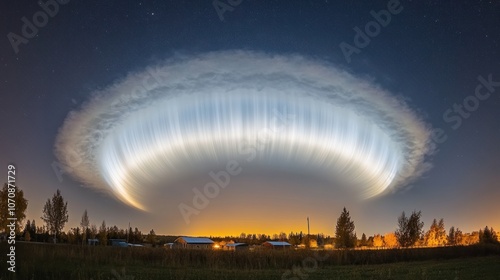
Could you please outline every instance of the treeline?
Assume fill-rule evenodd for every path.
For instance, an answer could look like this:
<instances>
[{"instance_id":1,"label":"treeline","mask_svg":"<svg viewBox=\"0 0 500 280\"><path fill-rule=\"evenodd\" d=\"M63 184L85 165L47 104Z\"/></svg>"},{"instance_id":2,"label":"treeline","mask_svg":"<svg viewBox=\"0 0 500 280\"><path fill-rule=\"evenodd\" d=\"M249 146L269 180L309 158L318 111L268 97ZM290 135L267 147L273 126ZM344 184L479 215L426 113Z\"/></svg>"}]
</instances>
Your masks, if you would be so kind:
<instances>
[{"instance_id":1,"label":"treeline","mask_svg":"<svg viewBox=\"0 0 500 280\"><path fill-rule=\"evenodd\" d=\"M89 227L80 227L72 228L65 232L64 231L60 233L57 239L57 243L80 244L87 244L88 239L96 239L102 241L104 241L103 244L107 244L107 240L112 239L123 239L128 240L129 243L141 243L145 242L145 237L137 227L135 229L129 228L129 230L117 227L116 225L98 229L94 224ZM54 236L49 231L45 225L39 227L35 225L35 220L29 221L29 219L20 235L20 239L25 241L44 242L53 242Z\"/></svg>"},{"instance_id":2,"label":"treeline","mask_svg":"<svg viewBox=\"0 0 500 280\"><path fill-rule=\"evenodd\" d=\"M424 224L421 220L421 211L413 211L409 217L404 211L397 219L397 230L383 235L377 234L367 237L364 232L359 239L356 233L354 221L345 207L337 220L334 237L322 234L313 234L309 235L302 232L287 234L283 232L271 235L261 234L250 234L242 233L238 236L212 237L213 241L231 241L257 245L269 240L285 241L296 246L302 246L306 248L315 248L320 247L327 248L331 247L340 248L386 248L409 247L430 247L480 244L499 244L500 236L496 233L494 229L487 226L483 229L469 233L464 233L458 228L451 226L447 232L443 218L438 221L434 219L429 229L424 232Z\"/></svg>"},{"instance_id":3,"label":"treeline","mask_svg":"<svg viewBox=\"0 0 500 280\"><path fill-rule=\"evenodd\" d=\"M463 233L460 229L453 226L446 230L443 219L437 220L435 219L427 231L423 230L424 224L421 220L421 211L414 211L408 216L403 212L397 219L397 230L384 235L378 234L367 237L364 232L359 239L356 233L354 222L345 206L336 223L334 237L322 234L314 234L310 235L299 232L287 234L283 232L271 235L261 234L247 234L243 233L239 236L211 237L215 242L228 241L240 242L252 245L259 245L268 240L285 241L293 245L308 248L327 248L331 247L340 248L354 248L358 247L377 248L386 248L423 246L430 247L452 245L471 245L479 243L499 244L499 237L493 228L486 227L471 233ZM16 206L23 211L16 211L18 238L27 241L68 243L69 244L87 244L89 239L99 241L92 244L108 245L109 239L123 239L130 243L139 244L162 245L175 240L176 236L157 236L153 228L145 235L137 227L125 229L114 226L106 226L104 219L99 227L91 223L86 209L81 217L80 226L63 231L65 225L68 220L67 202L65 202L59 190L48 200L44 206L41 217L45 224L40 227L35 224L35 220L27 221L22 232L22 222L25 218L25 211L28 205L22 190L16 187ZM2 229L6 231L8 210L3 211L7 206L7 183L0 191L0 217Z\"/></svg>"},{"instance_id":4,"label":"treeline","mask_svg":"<svg viewBox=\"0 0 500 280\"><path fill-rule=\"evenodd\" d=\"M434 219L428 231L424 231L424 224L421 220L421 211L413 211L409 217L404 212L397 218L397 231L388 233L384 236L378 234L367 238L364 233L359 241L355 231L354 221L352 221L349 213L345 207L337 221L335 239L334 243L337 248L376 247L378 248L383 247L389 248L423 246L428 247L464 245L470 245L479 243L488 244L500 244L500 239L494 229L487 226L479 231L465 234L458 228L451 226L447 234L443 218L438 221Z\"/></svg>"},{"instance_id":5,"label":"treeline","mask_svg":"<svg viewBox=\"0 0 500 280\"><path fill-rule=\"evenodd\" d=\"M356 233L354 222L351 218L349 212L344 208L337 221L335 235L334 237L322 234L305 234L302 232L287 234L283 232L271 235L261 234L250 234L242 233L238 236L211 237L215 242L230 241L246 243L252 245L258 245L268 240L284 241L288 242L292 245L308 248L327 248L331 247L342 248L386 248L409 247L430 247L480 244L499 244L500 238L493 228L487 226L483 229L469 233L464 233L458 228L451 226L448 231L445 229L444 218L438 221L434 219L430 227L427 231L423 230L424 224L421 220L421 211L414 211L408 218L404 212L398 217L397 221L398 229L394 232L385 233L385 235L377 234L367 237L364 232L359 239Z\"/></svg>"}]
</instances>

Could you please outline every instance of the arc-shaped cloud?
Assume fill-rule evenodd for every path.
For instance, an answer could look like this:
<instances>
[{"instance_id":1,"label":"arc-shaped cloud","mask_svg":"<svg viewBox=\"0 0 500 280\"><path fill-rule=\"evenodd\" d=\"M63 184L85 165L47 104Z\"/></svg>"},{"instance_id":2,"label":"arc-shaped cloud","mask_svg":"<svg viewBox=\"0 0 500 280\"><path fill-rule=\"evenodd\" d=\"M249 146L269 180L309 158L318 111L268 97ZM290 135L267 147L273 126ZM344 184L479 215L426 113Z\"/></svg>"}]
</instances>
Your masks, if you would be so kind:
<instances>
[{"instance_id":1,"label":"arc-shaped cloud","mask_svg":"<svg viewBox=\"0 0 500 280\"><path fill-rule=\"evenodd\" d=\"M156 179L175 175L182 171L196 170L200 166L223 162L233 158L250 159L256 164L293 165L320 169L342 177L343 181L360 187L363 197L373 197L389 189L405 185L419 176L430 166L425 159L433 150L430 140L430 129L405 102L370 82L356 77L331 65L299 56L276 56L244 51L227 51L173 59L131 75L98 92L80 109L69 114L58 134L55 145L55 154L66 170L79 180L100 190L110 191L125 203L140 209L146 209L142 195ZM249 157L244 145L259 145L259 152L255 159Z\"/></svg>"}]
</instances>

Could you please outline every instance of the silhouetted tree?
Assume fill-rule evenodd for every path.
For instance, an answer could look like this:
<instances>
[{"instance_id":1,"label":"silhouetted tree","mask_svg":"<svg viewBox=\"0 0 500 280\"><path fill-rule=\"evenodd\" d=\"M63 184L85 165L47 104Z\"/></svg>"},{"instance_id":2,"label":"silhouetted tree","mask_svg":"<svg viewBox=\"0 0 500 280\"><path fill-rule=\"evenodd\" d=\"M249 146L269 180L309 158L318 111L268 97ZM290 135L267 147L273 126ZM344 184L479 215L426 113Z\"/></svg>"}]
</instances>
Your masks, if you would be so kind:
<instances>
[{"instance_id":1,"label":"silhouetted tree","mask_svg":"<svg viewBox=\"0 0 500 280\"><path fill-rule=\"evenodd\" d=\"M17 186L14 188L9 188L14 190L15 191L9 193L9 189L8 185L6 182L3 187L0 191L0 231L8 232L8 224L13 221L7 218L16 218L16 223L15 232L17 233L21 232L22 223L26 216L25 213L28 205L28 201L24 197L24 192ZM9 202L14 205L15 210L9 210ZM11 199L11 201L8 200Z\"/></svg>"},{"instance_id":2,"label":"silhouetted tree","mask_svg":"<svg viewBox=\"0 0 500 280\"><path fill-rule=\"evenodd\" d=\"M31 240L38 241L36 224L34 219L33 219L30 226L29 233L30 231Z\"/></svg>"},{"instance_id":3,"label":"silhouetted tree","mask_svg":"<svg viewBox=\"0 0 500 280\"><path fill-rule=\"evenodd\" d=\"M282 241L286 241L288 240L287 237L286 233L282 232L280 232L279 236L279 240Z\"/></svg>"},{"instance_id":4,"label":"silhouetted tree","mask_svg":"<svg viewBox=\"0 0 500 280\"><path fill-rule=\"evenodd\" d=\"M458 228L456 228L455 232L455 236L454 240L456 245L463 245L464 241L464 237L462 231Z\"/></svg>"},{"instance_id":5,"label":"silhouetted tree","mask_svg":"<svg viewBox=\"0 0 500 280\"><path fill-rule=\"evenodd\" d=\"M360 241L360 246L367 246L367 238L364 232L362 235L362 237Z\"/></svg>"},{"instance_id":6,"label":"silhouetted tree","mask_svg":"<svg viewBox=\"0 0 500 280\"><path fill-rule=\"evenodd\" d=\"M492 227L491 229L487 226L481 231L480 229L479 234L479 243L486 244L498 244L499 242L497 238L496 233L493 229Z\"/></svg>"},{"instance_id":7,"label":"silhouetted tree","mask_svg":"<svg viewBox=\"0 0 500 280\"><path fill-rule=\"evenodd\" d=\"M28 241L28 243L31 239L31 237L29 231L25 231L24 236L24 241Z\"/></svg>"},{"instance_id":8,"label":"silhouetted tree","mask_svg":"<svg viewBox=\"0 0 500 280\"><path fill-rule=\"evenodd\" d=\"M73 239L70 243L76 244L80 244L82 241L82 233L79 227L75 227L77 228L72 228L73 232L72 233L74 237L74 241Z\"/></svg>"},{"instance_id":9,"label":"silhouetted tree","mask_svg":"<svg viewBox=\"0 0 500 280\"><path fill-rule=\"evenodd\" d=\"M457 237L458 227L456 230L454 226L451 226L449 230L447 239L448 243L447 244L451 246L456 246L454 245L460 244L461 240L459 242L457 239L458 235Z\"/></svg>"},{"instance_id":10,"label":"silhouetted tree","mask_svg":"<svg viewBox=\"0 0 500 280\"><path fill-rule=\"evenodd\" d=\"M403 247L408 247L413 246L423 233L423 229L424 223L420 221L421 217L421 211L413 211L410 217L406 217L405 212L398 218L398 228L395 234L399 244Z\"/></svg>"},{"instance_id":11,"label":"silhouetted tree","mask_svg":"<svg viewBox=\"0 0 500 280\"><path fill-rule=\"evenodd\" d=\"M85 244L88 234L87 232L89 228L90 223L87 211L87 209L86 208L82 216L80 224L82 228L82 244Z\"/></svg>"},{"instance_id":12,"label":"silhouetted tree","mask_svg":"<svg viewBox=\"0 0 500 280\"><path fill-rule=\"evenodd\" d=\"M76 240L74 234L73 235L74 228L71 228L66 235L66 236L68 243L72 244L76 243Z\"/></svg>"},{"instance_id":13,"label":"silhouetted tree","mask_svg":"<svg viewBox=\"0 0 500 280\"><path fill-rule=\"evenodd\" d=\"M56 194L52 198L52 200L48 199L44 207L43 212L42 220L45 222L50 233L54 234L54 243L55 243L59 234L64 227L65 224L68 220L67 202L65 203L63 198L61 195L60 190L57 190Z\"/></svg>"},{"instance_id":14,"label":"silhouetted tree","mask_svg":"<svg viewBox=\"0 0 500 280\"><path fill-rule=\"evenodd\" d=\"M156 236L156 234L152 228L149 234L148 234L146 239L148 243L152 244L153 248L155 246L157 241Z\"/></svg>"},{"instance_id":15,"label":"silhouetted tree","mask_svg":"<svg viewBox=\"0 0 500 280\"><path fill-rule=\"evenodd\" d=\"M26 240L26 235L28 232L28 236L30 237L31 240L31 232L30 234L31 226L31 221L28 219L25 226L24 227L23 233L24 239L25 241L29 241L30 240Z\"/></svg>"},{"instance_id":16,"label":"silhouetted tree","mask_svg":"<svg viewBox=\"0 0 500 280\"><path fill-rule=\"evenodd\" d=\"M107 243L108 238L106 224L104 220L103 221L99 229L99 241L100 245L104 246L108 244Z\"/></svg>"},{"instance_id":17,"label":"silhouetted tree","mask_svg":"<svg viewBox=\"0 0 500 280\"><path fill-rule=\"evenodd\" d=\"M95 224L92 224L90 230L90 238L92 239L96 239L96 238L98 234L98 230Z\"/></svg>"},{"instance_id":18,"label":"silhouetted tree","mask_svg":"<svg viewBox=\"0 0 500 280\"><path fill-rule=\"evenodd\" d=\"M356 235L354 231L355 230L355 226L353 221L351 221L350 215L346 208L344 207L342 212L340 216L337 221L336 229L335 244L337 248L354 248L356 244L357 239Z\"/></svg>"},{"instance_id":19,"label":"silhouetted tree","mask_svg":"<svg viewBox=\"0 0 500 280\"><path fill-rule=\"evenodd\" d=\"M366 246L371 247L375 246L374 245L374 238L373 236L369 236L367 240Z\"/></svg>"},{"instance_id":20,"label":"silhouetted tree","mask_svg":"<svg viewBox=\"0 0 500 280\"><path fill-rule=\"evenodd\" d=\"M135 242L140 243L144 242L143 241L142 232L137 229L139 228L135 227L134 234Z\"/></svg>"}]
</instances>

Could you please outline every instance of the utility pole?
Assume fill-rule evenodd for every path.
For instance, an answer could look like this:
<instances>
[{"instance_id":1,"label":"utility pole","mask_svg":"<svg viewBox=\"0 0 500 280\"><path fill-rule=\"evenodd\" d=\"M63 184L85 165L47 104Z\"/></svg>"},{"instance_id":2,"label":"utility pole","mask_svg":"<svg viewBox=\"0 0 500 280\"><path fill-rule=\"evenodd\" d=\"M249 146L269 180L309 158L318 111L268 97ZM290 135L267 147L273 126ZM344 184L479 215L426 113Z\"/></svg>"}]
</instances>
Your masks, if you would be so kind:
<instances>
[{"instance_id":1,"label":"utility pole","mask_svg":"<svg viewBox=\"0 0 500 280\"><path fill-rule=\"evenodd\" d=\"M310 232L309 218L310 217L307 217L308 232L308 238L310 234Z\"/></svg>"},{"instance_id":2,"label":"utility pole","mask_svg":"<svg viewBox=\"0 0 500 280\"><path fill-rule=\"evenodd\" d=\"M127 243L129 243L129 239L130 229L130 223L129 221L127 232Z\"/></svg>"}]
</instances>

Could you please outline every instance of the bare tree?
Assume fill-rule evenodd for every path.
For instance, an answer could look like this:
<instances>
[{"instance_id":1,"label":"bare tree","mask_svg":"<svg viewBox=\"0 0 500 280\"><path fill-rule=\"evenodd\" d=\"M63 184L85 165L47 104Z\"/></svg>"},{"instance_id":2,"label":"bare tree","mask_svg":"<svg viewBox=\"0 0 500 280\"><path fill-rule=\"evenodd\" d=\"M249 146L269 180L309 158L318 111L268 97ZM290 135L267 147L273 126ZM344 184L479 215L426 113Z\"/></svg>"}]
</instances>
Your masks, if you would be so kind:
<instances>
[{"instance_id":1,"label":"bare tree","mask_svg":"<svg viewBox=\"0 0 500 280\"><path fill-rule=\"evenodd\" d=\"M68 220L67 201L66 203L61 195L60 190L57 190L56 194L52 198L52 200L48 199L44 207L43 212L43 216L40 218L45 222L50 233L54 234L54 243L55 243L59 234L64 227L65 224Z\"/></svg>"},{"instance_id":2,"label":"bare tree","mask_svg":"<svg viewBox=\"0 0 500 280\"><path fill-rule=\"evenodd\" d=\"M89 220L87 211L86 208L82 216L82 218L80 224L82 228L82 244L85 244L85 240L87 236L87 232L89 228L90 223Z\"/></svg>"}]
</instances>

